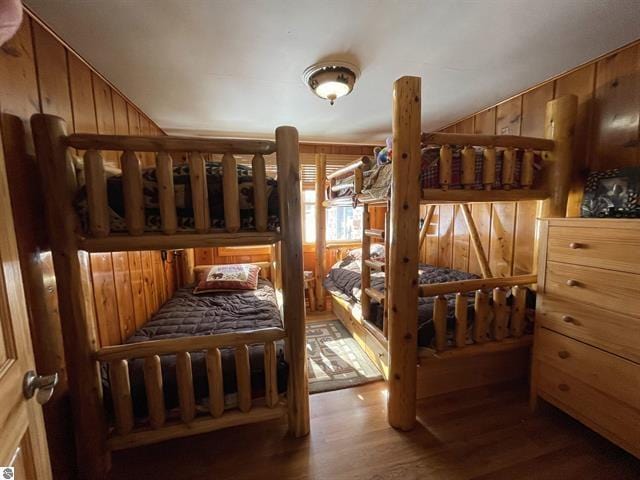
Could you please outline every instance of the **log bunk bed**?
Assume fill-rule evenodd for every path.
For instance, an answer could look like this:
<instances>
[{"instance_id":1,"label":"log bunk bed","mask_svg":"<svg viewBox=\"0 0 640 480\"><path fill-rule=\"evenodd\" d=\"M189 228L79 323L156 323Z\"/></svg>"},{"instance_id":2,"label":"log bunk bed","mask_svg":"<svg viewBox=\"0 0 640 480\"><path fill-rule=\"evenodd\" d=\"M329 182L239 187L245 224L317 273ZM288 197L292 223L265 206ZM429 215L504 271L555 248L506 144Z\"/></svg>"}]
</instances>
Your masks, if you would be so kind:
<instances>
[{"instance_id":1,"label":"log bunk bed","mask_svg":"<svg viewBox=\"0 0 640 480\"><path fill-rule=\"evenodd\" d=\"M294 127L277 127L274 141L232 140L173 137L149 137L67 134L64 119L37 113L31 122L47 208L47 225L53 255L61 314L81 478L104 478L110 466L110 451L233 426L276 419L287 415L290 434L302 437L310 432L306 364L298 133ZM88 252L183 249L201 247L271 245L276 261L262 272L277 276L281 294L279 327L185 336L102 347L98 347L92 289L88 273ZM121 152L122 200L125 206L126 231L111 232L105 165L100 151ZM177 222L173 164L170 154L189 152L187 182L190 188L194 228L181 229ZM233 154L253 155L254 230L241 229L237 166ZM150 233L145 216L143 175L138 154L155 155L160 224L157 230ZM211 229L209 208L219 208L211 202L206 158L211 154L222 154L222 194L224 209L224 229ZM264 155L275 152L277 157L277 203L279 228L267 226L267 191ZM88 231L82 231L74 199L80 187L72 159L73 148L84 152L84 179L88 212ZM262 348L264 397L256 399L251 393L254 371L250 369L250 349ZM195 357L206 358L204 410L194 396ZM222 366L229 355L235 372L236 402L226 405ZM144 419L135 415L136 393L132 375L133 361L143 366L142 402L147 410ZM284 345L288 383L279 392L276 351ZM164 361L168 355L173 359L176 392L168 393ZM104 407L101 373L108 364L111 407ZM171 412L164 399L177 394L178 406Z\"/></svg>"},{"instance_id":2,"label":"log bunk bed","mask_svg":"<svg viewBox=\"0 0 640 480\"><path fill-rule=\"evenodd\" d=\"M535 290L536 274L494 278L468 205L474 203L539 200L538 217L565 217L572 167L572 143L578 100L572 94L547 102L544 138L444 133L421 133L421 80L416 77L402 77L393 84L393 161L387 166L389 178L417 179L413 181L390 181L386 194L376 196L366 191L366 177L371 175L371 162L363 158L328 176L319 175L317 189L327 192L326 199L316 206L322 209L334 205L363 205L363 226L359 300L349 302L332 293L332 306L336 314L382 370L388 382L388 419L391 426L404 430L412 429L416 420L416 400L427 396L516 378L528 370L532 332L525 332L525 311L527 300ZM429 279L423 284L418 258L437 204L459 204L483 278L467 278L455 281ZM418 345L418 310L425 301L432 303L429 312L434 331L428 345ZM386 206L385 229L373 229L370 224L370 207ZM437 168L429 181L424 155L426 148L435 149ZM383 308L382 325L371 323L371 304ZM371 258L371 246L384 243L384 259ZM426 205L426 216L420 221L420 205ZM377 289L372 284L372 274L377 277Z\"/></svg>"}]
</instances>

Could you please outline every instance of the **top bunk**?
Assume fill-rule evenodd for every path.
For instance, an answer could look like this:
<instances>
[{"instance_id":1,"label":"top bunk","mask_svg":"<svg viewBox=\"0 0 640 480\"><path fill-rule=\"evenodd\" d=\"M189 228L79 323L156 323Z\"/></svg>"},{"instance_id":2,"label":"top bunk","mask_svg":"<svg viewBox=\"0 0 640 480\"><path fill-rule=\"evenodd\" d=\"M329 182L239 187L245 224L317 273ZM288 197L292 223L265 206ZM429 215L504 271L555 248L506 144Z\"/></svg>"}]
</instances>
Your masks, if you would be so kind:
<instances>
[{"instance_id":1,"label":"top bunk","mask_svg":"<svg viewBox=\"0 0 640 480\"><path fill-rule=\"evenodd\" d=\"M31 120L39 166L47 204L51 203L55 215L48 215L55 231L66 231L65 242L73 244L76 249L97 252L275 244L283 238L288 224L292 225L296 220L289 212L288 203L299 199L299 159L297 130L292 127L278 127L274 140L217 139L164 136L154 137L84 134L67 134L64 120L51 115L37 114ZM278 181L267 176L264 156L276 152ZM251 168L238 164L235 155L252 155ZM172 157L187 158L186 163L176 164ZM147 166L143 167L140 160L141 154L148 159ZM221 156L220 160L213 162L213 155Z\"/></svg>"},{"instance_id":2,"label":"top bunk","mask_svg":"<svg viewBox=\"0 0 640 480\"><path fill-rule=\"evenodd\" d=\"M389 140L382 161L357 161L327 176L327 198L324 205L387 204L391 196L391 183L394 162L410 159L419 162L417 168L420 185L420 204L476 203L529 200L545 200L555 195L566 196L571 169L571 140L577 107L575 96L565 96L548 102L546 108L545 138L505 135L466 134L433 132L415 132L394 123L394 148L399 136L411 135L410 151L396 155Z\"/></svg>"}]
</instances>

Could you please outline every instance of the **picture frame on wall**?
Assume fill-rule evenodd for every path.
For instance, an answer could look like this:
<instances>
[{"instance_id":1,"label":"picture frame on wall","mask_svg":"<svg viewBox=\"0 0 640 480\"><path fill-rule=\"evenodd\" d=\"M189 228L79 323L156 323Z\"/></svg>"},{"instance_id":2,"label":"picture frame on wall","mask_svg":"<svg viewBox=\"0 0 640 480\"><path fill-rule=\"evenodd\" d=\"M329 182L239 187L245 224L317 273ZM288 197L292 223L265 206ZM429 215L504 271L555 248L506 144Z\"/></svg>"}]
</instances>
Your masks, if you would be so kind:
<instances>
[{"instance_id":1,"label":"picture frame on wall","mask_svg":"<svg viewBox=\"0 0 640 480\"><path fill-rule=\"evenodd\" d=\"M614 218L640 218L640 166L593 172L589 175L585 188L581 211L581 217Z\"/></svg>"}]
</instances>

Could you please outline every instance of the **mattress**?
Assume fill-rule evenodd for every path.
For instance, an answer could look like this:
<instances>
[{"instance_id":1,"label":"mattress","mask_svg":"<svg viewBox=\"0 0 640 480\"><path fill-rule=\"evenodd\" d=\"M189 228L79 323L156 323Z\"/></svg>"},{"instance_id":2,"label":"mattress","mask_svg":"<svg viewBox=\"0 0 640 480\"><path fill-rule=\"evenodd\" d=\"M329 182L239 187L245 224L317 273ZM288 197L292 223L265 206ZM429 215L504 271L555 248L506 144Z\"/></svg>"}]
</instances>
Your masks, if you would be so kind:
<instances>
[{"instance_id":1,"label":"mattress","mask_svg":"<svg viewBox=\"0 0 640 480\"><path fill-rule=\"evenodd\" d=\"M182 164L173 167L174 190L179 231L190 231L195 229L189 169L189 164ZM206 162L207 185L211 228L220 229L225 228L224 213L224 203L222 183L222 164L218 162ZM156 232L162 229L159 205L158 185L155 167L142 169L144 196L145 232ZM110 213L110 232L127 232L123 194L122 174L113 174L107 176L107 194ZM243 165L237 165L240 211L241 229L250 230L255 228L253 198L253 178L251 169ZM275 230L279 227L278 211L279 213L277 181L267 176L268 230ZM82 231L87 232L89 220L86 193L86 189L83 185L78 191L75 202L76 209L79 215Z\"/></svg>"},{"instance_id":2,"label":"mattress","mask_svg":"<svg viewBox=\"0 0 640 480\"><path fill-rule=\"evenodd\" d=\"M325 278L324 286L333 294L352 303L359 302L361 290L360 260L347 258L346 260L336 263ZM479 278L477 275L470 273L452 269L424 264L419 264L419 284L442 283ZM418 297L418 346L432 347L435 337L435 332L433 322L433 297ZM453 336L455 324L455 294L444 295L448 303L447 327L448 333L448 341L453 345ZM382 305L375 301L371 301L368 320L381 329L383 325L383 310ZM376 272L371 274L371 287L384 292L384 272ZM471 342L470 333L473 323L474 312L472 299L476 293L469 291L468 324L468 341ZM534 299L532 305L536 304Z\"/></svg>"},{"instance_id":3,"label":"mattress","mask_svg":"<svg viewBox=\"0 0 640 480\"><path fill-rule=\"evenodd\" d=\"M283 326L273 286L268 280L260 279L257 290L213 293L194 295L190 287L178 289L175 293L146 324L127 340L127 344L153 340L237 332ZM142 358L129 361L130 380L135 417L146 417L147 411ZM161 362L166 408L170 409L178 407L176 369L176 355L162 355ZM191 356L195 397L198 404L206 405L208 396L208 385L205 358L205 352L190 352ZM264 345L251 345L249 349L252 392L254 398L263 397L265 388L264 375ZM224 390L227 404L233 404L237 390L235 367L234 348L221 349ZM280 392L286 391L287 377L287 365L284 359L284 342L277 342L278 388ZM108 382L105 386L105 397L108 396ZM112 403L107 397L107 406Z\"/></svg>"}]
</instances>

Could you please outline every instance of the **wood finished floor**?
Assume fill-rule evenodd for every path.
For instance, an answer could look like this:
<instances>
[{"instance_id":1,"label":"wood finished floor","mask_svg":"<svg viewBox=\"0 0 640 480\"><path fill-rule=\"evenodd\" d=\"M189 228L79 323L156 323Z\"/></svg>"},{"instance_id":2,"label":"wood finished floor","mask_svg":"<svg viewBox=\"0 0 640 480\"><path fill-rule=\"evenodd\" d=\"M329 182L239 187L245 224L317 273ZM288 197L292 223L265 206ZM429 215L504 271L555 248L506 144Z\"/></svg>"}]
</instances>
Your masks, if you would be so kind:
<instances>
[{"instance_id":1,"label":"wood finished floor","mask_svg":"<svg viewBox=\"0 0 640 480\"><path fill-rule=\"evenodd\" d=\"M616 480L640 478L640 461L616 447L549 405L533 416L528 413L526 386L510 384L442 396L419 403L419 425L410 433L400 433L387 425L385 413L385 383L379 382L350 389L311 395L312 434L302 440L286 436L286 425L279 421L236 428L114 453L112 479L263 479L489 479L493 480L538 479L599 479Z\"/></svg>"}]
</instances>

